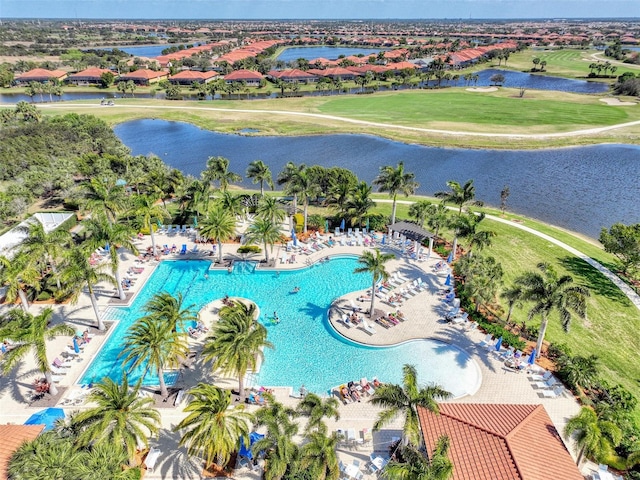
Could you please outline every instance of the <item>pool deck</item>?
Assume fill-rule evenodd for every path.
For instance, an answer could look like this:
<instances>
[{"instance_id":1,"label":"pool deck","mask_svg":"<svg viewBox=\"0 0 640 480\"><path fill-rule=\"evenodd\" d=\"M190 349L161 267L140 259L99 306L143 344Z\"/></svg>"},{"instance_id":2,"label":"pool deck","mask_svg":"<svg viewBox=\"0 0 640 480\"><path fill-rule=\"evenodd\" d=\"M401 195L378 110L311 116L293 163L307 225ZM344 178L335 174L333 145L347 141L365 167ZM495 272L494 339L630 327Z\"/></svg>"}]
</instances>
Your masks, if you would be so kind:
<instances>
[{"instance_id":1,"label":"pool deck","mask_svg":"<svg viewBox=\"0 0 640 480\"><path fill-rule=\"evenodd\" d=\"M475 394L454 400L466 403L495 403L542 404L560 433L568 419L577 413L580 407L572 395L566 391L559 398L544 398L525 372L517 373L507 368L494 352L480 347L484 334L477 330L465 331L464 327L440 321L446 309L437 293L443 286L446 272L434 273L432 267L440 259L436 254L421 263L401 255L399 250L380 245L383 250L396 254L396 258L387 263L389 273L399 272L408 280L422 278L429 288L404 301L400 308L406 318L404 322L388 329L372 322L377 333L371 335L360 328L348 328L338 321L342 312L351 312L351 300L366 310L370 302L358 302L357 298L363 291L352 292L337 300L330 310L330 320L337 332L354 341L374 345L388 345L419 338L431 338L457 346L469 354L479 369L483 381ZM31 355L11 374L0 377L0 423L22 424L31 415L44 406L61 406L69 412L88 408L88 405L65 406L60 403L82 390L75 383L108 336L109 332L96 335L88 344L79 359L72 361L67 373L58 385L61 391L57 398L29 406L28 398L33 380L39 376ZM162 429L158 437L150 440L151 445L163 451L155 470L146 474L144 478L202 478L199 462L186 456L186 451L178 446L179 437L171 430L185 415L180 407L161 408ZM126 301L114 299L115 288L107 284L99 285L96 292L100 309L107 324L118 305L129 304L159 263L155 260L139 263L136 256L124 251L120 254L122 275L136 279ZM365 401L340 406L340 421L327 420L330 431L338 428L371 429L379 409ZM77 304L53 305L55 322L66 322L76 328L96 333L94 315L88 296L82 295ZM302 268L329 255L347 254L359 255L365 247L337 246L306 255L295 253L295 262L280 263L283 256L290 257L283 247L276 246L272 255L276 270ZM393 437L398 437L402 422L398 420L382 431L373 433L373 441L357 449L339 448L339 456L346 464L356 458L365 464L371 452L383 452ZM237 388L237 380L214 377L197 355L195 363L182 371L177 386L188 389L200 381L211 382L224 387ZM199 252L191 253L194 243L189 237L156 235L156 245L187 244L189 253L182 255L171 254L161 259L211 259L209 245L199 245ZM47 341L47 352L51 361L60 354L71 341L67 336ZM294 407L299 400L291 395L291 389L277 388L275 394L278 401ZM210 327L217 314L217 301L201 309L201 319ZM236 470L234 478L245 479L259 478L257 473L245 468ZM236 258L237 244L225 244L222 251L225 258ZM201 349L203 338L189 339L192 350L197 352ZM377 297L375 308L384 312L396 310L392 307L382 304ZM125 275L132 266L141 266L145 269L138 275ZM149 236L138 241L138 249L143 250L151 244ZM38 314L48 305L34 304L30 307L31 314ZM1 306L0 315L8 308ZM568 445L570 452L575 456L572 446ZM416 359L405 359L409 364ZM259 407L249 406L250 411Z\"/></svg>"}]
</instances>

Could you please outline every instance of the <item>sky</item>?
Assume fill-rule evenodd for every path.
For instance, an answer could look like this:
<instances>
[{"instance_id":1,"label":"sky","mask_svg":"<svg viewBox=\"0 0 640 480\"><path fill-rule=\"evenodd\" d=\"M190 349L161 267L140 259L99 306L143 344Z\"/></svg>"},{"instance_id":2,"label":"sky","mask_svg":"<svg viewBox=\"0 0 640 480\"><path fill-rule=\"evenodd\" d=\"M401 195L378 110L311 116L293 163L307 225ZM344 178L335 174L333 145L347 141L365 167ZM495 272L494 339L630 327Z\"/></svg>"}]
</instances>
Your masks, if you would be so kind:
<instances>
[{"instance_id":1,"label":"sky","mask_svg":"<svg viewBox=\"0 0 640 480\"><path fill-rule=\"evenodd\" d=\"M320 0L0 0L0 18L61 18L148 19L204 19L208 20L227 19L434 19L541 18L610 18L631 17L640 18L640 0Z\"/></svg>"}]
</instances>

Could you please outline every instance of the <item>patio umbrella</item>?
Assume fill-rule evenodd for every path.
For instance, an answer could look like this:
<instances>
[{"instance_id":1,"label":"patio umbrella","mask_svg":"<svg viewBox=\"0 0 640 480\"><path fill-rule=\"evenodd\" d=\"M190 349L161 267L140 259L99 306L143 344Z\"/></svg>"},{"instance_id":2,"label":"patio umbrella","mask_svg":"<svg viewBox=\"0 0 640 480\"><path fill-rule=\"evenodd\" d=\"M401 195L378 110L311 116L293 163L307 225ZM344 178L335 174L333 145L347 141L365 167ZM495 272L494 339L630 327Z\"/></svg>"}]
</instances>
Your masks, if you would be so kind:
<instances>
[{"instance_id":1,"label":"patio umbrella","mask_svg":"<svg viewBox=\"0 0 640 480\"><path fill-rule=\"evenodd\" d=\"M76 353L80 353L80 349L78 344L77 337L74 336L73 339L73 344L74 352Z\"/></svg>"},{"instance_id":2,"label":"patio umbrella","mask_svg":"<svg viewBox=\"0 0 640 480\"><path fill-rule=\"evenodd\" d=\"M383 234L382 237L381 243L383 246L386 242L386 235Z\"/></svg>"},{"instance_id":3,"label":"patio umbrella","mask_svg":"<svg viewBox=\"0 0 640 480\"><path fill-rule=\"evenodd\" d=\"M444 283L444 285L449 286L451 285L451 274L448 274Z\"/></svg>"},{"instance_id":4,"label":"patio umbrella","mask_svg":"<svg viewBox=\"0 0 640 480\"><path fill-rule=\"evenodd\" d=\"M453 255L453 251L451 251L446 261L447 263L451 263L452 262L454 258Z\"/></svg>"},{"instance_id":5,"label":"patio umbrella","mask_svg":"<svg viewBox=\"0 0 640 480\"><path fill-rule=\"evenodd\" d=\"M528 358L527 364L531 365L535 364L536 354L537 353L535 348L534 348Z\"/></svg>"},{"instance_id":6,"label":"patio umbrella","mask_svg":"<svg viewBox=\"0 0 640 480\"><path fill-rule=\"evenodd\" d=\"M237 455L243 456L251 460L253 459L253 455L251 451L251 446L258 440L264 438L264 435L260 434L256 432L251 432L249 436L250 442L249 447L246 447L242 438L240 440L240 448Z\"/></svg>"},{"instance_id":7,"label":"patio umbrella","mask_svg":"<svg viewBox=\"0 0 640 480\"><path fill-rule=\"evenodd\" d=\"M340 230L343 231L345 230L346 222L345 224L345 220L344 217L341 221L340 226Z\"/></svg>"},{"instance_id":8,"label":"patio umbrella","mask_svg":"<svg viewBox=\"0 0 640 480\"><path fill-rule=\"evenodd\" d=\"M193 222L193 226L196 227L198 226L198 221L197 216L194 216Z\"/></svg>"},{"instance_id":9,"label":"patio umbrella","mask_svg":"<svg viewBox=\"0 0 640 480\"><path fill-rule=\"evenodd\" d=\"M369 217L367 217L366 220L366 227L367 231L369 230L370 226Z\"/></svg>"},{"instance_id":10,"label":"patio umbrella","mask_svg":"<svg viewBox=\"0 0 640 480\"><path fill-rule=\"evenodd\" d=\"M500 351L503 340L502 335L497 341L495 347L495 349L496 351Z\"/></svg>"},{"instance_id":11,"label":"patio umbrella","mask_svg":"<svg viewBox=\"0 0 640 480\"><path fill-rule=\"evenodd\" d=\"M45 431L53 429L55 421L65 417L65 411L61 408L47 408L36 413L29 417L29 419L23 425L45 425Z\"/></svg>"},{"instance_id":12,"label":"patio umbrella","mask_svg":"<svg viewBox=\"0 0 640 480\"><path fill-rule=\"evenodd\" d=\"M294 229L292 229L291 234L292 239L293 243L293 246L296 247L298 246L297 236Z\"/></svg>"}]
</instances>

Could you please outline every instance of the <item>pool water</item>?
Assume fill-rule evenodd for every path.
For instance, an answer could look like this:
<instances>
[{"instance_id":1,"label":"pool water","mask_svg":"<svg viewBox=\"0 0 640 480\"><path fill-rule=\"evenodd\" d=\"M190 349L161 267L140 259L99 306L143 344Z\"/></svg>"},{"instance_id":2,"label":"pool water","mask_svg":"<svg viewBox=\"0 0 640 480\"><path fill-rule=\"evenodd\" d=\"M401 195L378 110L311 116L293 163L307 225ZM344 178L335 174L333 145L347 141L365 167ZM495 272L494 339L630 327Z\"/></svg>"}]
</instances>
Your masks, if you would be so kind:
<instances>
[{"instance_id":1,"label":"pool water","mask_svg":"<svg viewBox=\"0 0 640 480\"><path fill-rule=\"evenodd\" d=\"M125 368L118 358L128 326L144 314L144 306L155 293L165 291L172 294L182 292L185 306L195 304L198 309L210 302L226 295L249 298L258 304L261 312L260 320L267 328L269 340L276 348L265 350L265 358L260 372L251 379L254 384L269 386L290 386L297 390L303 383L308 391L324 394L332 387L351 380L375 376L384 382L400 383L402 379L402 364L409 363L416 365L419 383L435 382L459 397L475 391L479 385L480 375L476 364L466 353L455 347L437 341L419 340L388 348L367 347L350 342L338 335L328 323L327 312L333 300L351 291L367 288L370 283L370 275L352 273L357 266L357 257L332 257L331 261L294 271L248 271L248 265L238 266L238 274L209 269L209 261L164 261L155 270L130 307L121 309L118 324L104 346L81 378L81 383L95 382L106 376L119 381ZM143 384L157 384L157 375L149 371L144 379ZM136 382L145 372L138 370L128 374L130 382ZM167 374L167 382L175 380L176 374ZM271 319L275 312L280 320L276 325ZM295 286L301 290L293 294Z\"/></svg>"}]
</instances>

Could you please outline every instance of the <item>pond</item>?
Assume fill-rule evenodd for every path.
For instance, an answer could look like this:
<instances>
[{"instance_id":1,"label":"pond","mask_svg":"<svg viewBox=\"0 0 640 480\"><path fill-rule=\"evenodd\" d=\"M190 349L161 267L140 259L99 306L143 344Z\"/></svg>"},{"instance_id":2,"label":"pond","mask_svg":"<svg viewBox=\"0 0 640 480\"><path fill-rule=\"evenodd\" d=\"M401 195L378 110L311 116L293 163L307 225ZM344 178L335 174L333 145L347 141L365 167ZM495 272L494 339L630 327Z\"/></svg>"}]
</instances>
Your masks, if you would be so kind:
<instances>
[{"instance_id":1,"label":"pond","mask_svg":"<svg viewBox=\"0 0 640 480\"><path fill-rule=\"evenodd\" d=\"M140 57L154 58L162 55L162 50L166 49L171 47L173 45L167 44L155 44L153 45L131 46L121 46L113 47L132 55ZM110 48L105 50L110 50Z\"/></svg>"},{"instance_id":2,"label":"pond","mask_svg":"<svg viewBox=\"0 0 640 480\"><path fill-rule=\"evenodd\" d=\"M514 150L475 150L436 148L405 144L367 135L327 135L292 137L271 137L228 135L207 131L186 123L144 119L119 124L113 129L134 155L154 153L171 166L198 177L205 168L208 156L222 156L230 159L230 169L243 175L250 162L260 159L268 164L275 178L289 160L299 164L343 167L352 170L362 180L371 182L378 173L379 167L404 161L406 170L415 173L420 186L417 193L428 195L445 188L448 180L462 182L474 178L477 198L492 206L499 206L500 192L505 185L509 185L508 209L549 223L597 238L602 227L617 222L640 223L638 172L640 168L640 147L625 145L603 145L573 148L518 151ZM245 179L243 185L252 189L255 185Z\"/></svg>"},{"instance_id":3,"label":"pond","mask_svg":"<svg viewBox=\"0 0 640 480\"><path fill-rule=\"evenodd\" d=\"M542 90L552 90L576 93L601 93L609 91L609 85L605 83L570 79L555 77L539 74L533 74L497 69L489 69L478 72L479 78L477 83L471 82L470 86L488 86L494 84L489 80L493 75L500 74L504 76L505 80L502 85L509 88L518 88L522 87L526 88ZM467 83L462 78L457 82L460 87Z\"/></svg>"},{"instance_id":4,"label":"pond","mask_svg":"<svg viewBox=\"0 0 640 480\"><path fill-rule=\"evenodd\" d=\"M343 56L357 55L361 54L367 56L372 54L377 55L382 49L369 48L347 47L341 47L322 46L318 47L295 47L285 49L276 59L288 62L294 61L300 58L311 60L319 58L325 58L329 60L335 60Z\"/></svg>"}]
</instances>

